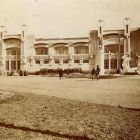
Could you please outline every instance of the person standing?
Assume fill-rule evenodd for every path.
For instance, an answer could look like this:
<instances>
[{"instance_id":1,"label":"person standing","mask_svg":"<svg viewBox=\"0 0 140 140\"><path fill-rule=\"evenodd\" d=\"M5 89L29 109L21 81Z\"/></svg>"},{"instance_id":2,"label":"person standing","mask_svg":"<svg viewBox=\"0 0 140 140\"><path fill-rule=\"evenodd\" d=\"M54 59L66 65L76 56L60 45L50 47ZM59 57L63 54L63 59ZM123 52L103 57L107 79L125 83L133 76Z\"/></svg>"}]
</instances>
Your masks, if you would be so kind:
<instances>
[{"instance_id":1,"label":"person standing","mask_svg":"<svg viewBox=\"0 0 140 140\"><path fill-rule=\"evenodd\" d=\"M63 69L61 67L58 72L59 72L59 78L60 80L63 79Z\"/></svg>"},{"instance_id":2,"label":"person standing","mask_svg":"<svg viewBox=\"0 0 140 140\"><path fill-rule=\"evenodd\" d=\"M98 81L100 78L99 79L100 69L98 64L97 66L96 73L96 77Z\"/></svg>"},{"instance_id":3,"label":"person standing","mask_svg":"<svg viewBox=\"0 0 140 140\"><path fill-rule=\"evenodd\" d=\"M94 66L91 72L92 77L92 81L94 79L95 81L96 73Z\"/></svg>"}]
</instances>

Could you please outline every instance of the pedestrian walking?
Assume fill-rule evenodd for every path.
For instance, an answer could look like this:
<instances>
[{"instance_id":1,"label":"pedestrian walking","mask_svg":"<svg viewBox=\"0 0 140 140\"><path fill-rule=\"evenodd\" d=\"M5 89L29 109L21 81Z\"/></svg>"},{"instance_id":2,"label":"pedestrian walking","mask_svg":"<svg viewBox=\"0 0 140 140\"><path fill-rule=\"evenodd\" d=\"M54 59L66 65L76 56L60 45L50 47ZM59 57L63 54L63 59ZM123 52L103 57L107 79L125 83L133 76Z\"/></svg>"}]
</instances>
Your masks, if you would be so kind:
<instances>
[{"instance_id":1,"label":"pedestrian walking","mask_svg":"<svg viewBox=\"0 0 140 140\"><path fill-rule=\"evenodd\" d=\"M59 78L60 80L63 79L63 69L61 68L58 70L59 74Z\"/></svg>"},{"instance_id":2,"label":"pedestrian walking","mask_svg":"<svg viewBox=\"0 0 140 140\"><path fill-rule=\"evenodd\" d=\"M94 67L93 68L91 72L92 80L94 79L95 80L96 75L96 71Z\"/></svg>"},{"instance_id":3,"label":"pedestrian walking","mask_svg":"<svg viewBox=\"0 0 140 140\"><path fill-rule=\"evenodd\" d=\"M96 77L98 81L100 78L99 79L100 69L98 64L97 66L96 73Z\"/></svg>"}]
</instances>

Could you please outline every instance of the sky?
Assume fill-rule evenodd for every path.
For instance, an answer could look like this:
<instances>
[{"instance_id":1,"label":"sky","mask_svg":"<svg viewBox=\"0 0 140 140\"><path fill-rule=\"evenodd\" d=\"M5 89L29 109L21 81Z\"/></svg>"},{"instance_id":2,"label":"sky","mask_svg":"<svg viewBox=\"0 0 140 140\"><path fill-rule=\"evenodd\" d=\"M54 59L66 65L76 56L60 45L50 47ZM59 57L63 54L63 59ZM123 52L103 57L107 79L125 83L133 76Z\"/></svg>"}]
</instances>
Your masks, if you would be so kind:
<instances>
[{"instance_id":1,"label":"sky","mask_svg":"<svg viewBox=\"0 0 140 140\"><path fill-rule=\"evenodd\" d=\"M97 22L100 18L104 20L104 29L124 29L123 18L127 17L131 18L131 28L140 27L140 0L0 0L0 25L4 25L9 34L13 34L20 33L21 29L21 25L24 24L28 25L27 27L27 31L29 34L33 34L37 37L47 38L78 37L88 37L91 30L97 30Z\"/></svg>"}]
</instances>

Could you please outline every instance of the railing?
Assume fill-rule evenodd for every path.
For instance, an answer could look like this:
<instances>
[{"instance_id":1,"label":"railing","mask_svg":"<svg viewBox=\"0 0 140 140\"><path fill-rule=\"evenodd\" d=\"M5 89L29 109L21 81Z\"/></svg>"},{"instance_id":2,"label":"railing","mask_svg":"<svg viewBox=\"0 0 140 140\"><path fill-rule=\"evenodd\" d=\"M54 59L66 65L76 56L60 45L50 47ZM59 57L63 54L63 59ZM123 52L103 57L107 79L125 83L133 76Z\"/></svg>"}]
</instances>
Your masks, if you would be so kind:
<instances>
[{"instance_id":1,"label":"railing","mask_svg":"<svg viewBox=\"0 0 140 140\"><path fill-rule=\"evenodd\" d=\"M50 56L48 55L36 55L32 57L36 59L37 60L41 60L39 59L45 60L50 58Z\"/></svg>"},{"instance_id":2,"label":"railing","mask_svg":"<svg viewBox=\"0 0 140 140\"><path fill-rule=\"evenodd\" d=\"M57 54L53 56L53 59L63 59L61 60L69 59L71 57L67 54Z\"/></svg>"},{"instance_id":3,"label":"railing","mask_svg":"<svg viewBox=\"0 0 140 140\"><path fill-rule=\"evenodd\" d=\"M75 59L89 59L89 54L74 54L71 56Z\"/></svg>"},{"instance_id":4,"label":"railing","mask_svg":"<svg viewBox=\"0 0 140 140\"><path fill-rule=\"evenodd\" d=\"M104 53L104 55L105 59L109 59L109 57L113 59L117 59L118 57L122 58L123 54L123 53L118 54L120 53Z\"/></svg>"},{"instance_id":5,"label":"railing","mask_svg":"<svg viewBox=\"0 0 140 140\"><path fill-rule=\"evenodd\" d=\"M7 55L6 58L7 61L11 60L12 61L20 60L20 55Z\"/></svg>"}]
</instances>

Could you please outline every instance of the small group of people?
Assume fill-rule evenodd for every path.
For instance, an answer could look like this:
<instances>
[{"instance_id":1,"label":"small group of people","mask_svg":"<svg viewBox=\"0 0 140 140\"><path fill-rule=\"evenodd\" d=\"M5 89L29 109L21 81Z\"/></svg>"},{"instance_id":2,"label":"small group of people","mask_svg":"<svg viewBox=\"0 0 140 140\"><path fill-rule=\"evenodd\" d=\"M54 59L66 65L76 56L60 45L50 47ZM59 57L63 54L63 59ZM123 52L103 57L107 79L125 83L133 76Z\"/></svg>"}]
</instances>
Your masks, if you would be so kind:
<instances>
[{"instance_id":1,"label":"small group of people","mask_svg":"<svg viewBox=\"0 0 140 140\"><path fill-rule=\"evenodd\" d=\"M96 70L93 66L92 72L91 70L92 80L94 79L95 81L95 79L99 80L100 78L99 79L100 69L98 64Z\"/></svg>"},{"instance_id":2,"label":"small group of people","mask_svg":"<svg viewBox=\"0 0 140 140\"><path fill-rule=\"evenodd\" d=\"M21 70L18 72L14 70L9 71L7 72L7 76L28 76L28 71L24 70L25 71Z\"/></svg>"}]
</instances>

